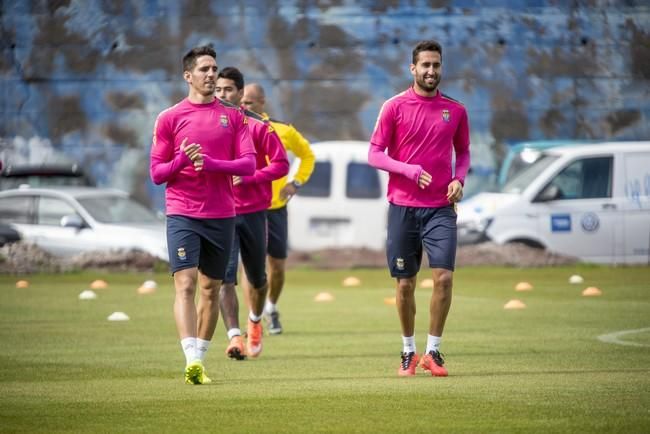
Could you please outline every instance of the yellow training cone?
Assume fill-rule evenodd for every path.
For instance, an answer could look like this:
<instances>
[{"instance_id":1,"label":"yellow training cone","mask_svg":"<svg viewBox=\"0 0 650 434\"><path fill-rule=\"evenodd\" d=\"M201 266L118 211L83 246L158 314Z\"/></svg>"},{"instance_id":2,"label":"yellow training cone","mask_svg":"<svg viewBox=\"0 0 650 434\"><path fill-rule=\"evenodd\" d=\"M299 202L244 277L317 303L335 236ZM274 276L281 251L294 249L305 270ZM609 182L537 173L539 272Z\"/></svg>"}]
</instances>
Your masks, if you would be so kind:
<instances>
[{"instance_id":1,"label":"yellow training cone","mask_svg":"<svg viewBox=\"0 0 650 434\"><path fill-rule=\"evenodd\" d=\"M28 288L29 286L29 282L26 280L20 280L16 282L16 288Z\"/></svg>"},{"instance_id":2,"label":"yellow training cone","mask_svg":"<svg viewBox=\"0 0 650 434\"><path fill-rule=\"evenodd\" d=\"M320 292L315 296L314 301L319 302L329 302L334 300L334 296L330 293L326 292Z\"/></svg>"},{"instance_id":3,"label":"yellow training cone","mask_svg":"<svg viewBox=\"0 0 650 434\"><path fill-rule=\"evenodd\" d=\"M522 301L517 299L513 299L508 302L504 305L504 309L509 309L507 310L514 309L522 309L526 308L526 306Z\"/></svg>"},{"instance_id":4,"label":"yellow training cone","mask_svg":"<svg viewBox=\"0 0 650 434\"><path fill-rule=\"evenodd\" d=\"M433 280L426 278L428 279L423 279L420 283L420 288L433 288L434 284Z\"/></svg>"},{"instance_id":5,"label":"yellow training cone","mask_svg":"<svg viewBox=\"0 0 650 434\"><path fill-rule=\"evenodd\" d=\"M582 295L585 296L598 296L602 295L602 291L599 288L595 287L588 287L582 291Z\"/></svg>"},{"instance_id":6,"label":"yellow training cone","mask_svg":"<svg viewBox=\"0 0 650 434\"><path fill-rule=\"evenodd\" d=\"M518 291L531 291L533 288L532 284L529 283L529 282L521 281L523 282L519 282L515 287L515 290Z\"/></svg>"},{"instance_id":7,"label":"yellow training cone","mask_svg":"<svg viewBox=\"0 0 650 434\"><path fill-rule=\"evenodd\" d=\"M346 287L353 287L360 286L362 281L358 278L353 276L349 276L343 280L342 285Z\"/></svg>"},{"instance_id":8,"label":"yellow training cone","mask_svg":"<svg viewBox=\"0 0 650 434\"><path fill-rule=\"evenodd\" d=\"M389 305L396 305L396 297L388 297L384 298L384 304Z\"/></svg>"},{"instance_id":9,"label":"yellow training cone","mask_svg":"<svg viewBox=\"0 0 650 434\"><path fill-rule=\"evenodd\" d=\"M154 293L157 289L157 284L155 281L151 280L147 280L137 289L137 293L145 295Z\"/></svg>"},{"instance_id":10,"label":"yellow training cone","mask_svg":"<svg viewBox=\"0 0 650 434\"><path fill-rule=\"evenodd\" d=\"M106 281L99 279L101 280L96 280L91 283L90 286L91 289L105 289L108 287L108 283Z\"/></svg>"}]
</instances>

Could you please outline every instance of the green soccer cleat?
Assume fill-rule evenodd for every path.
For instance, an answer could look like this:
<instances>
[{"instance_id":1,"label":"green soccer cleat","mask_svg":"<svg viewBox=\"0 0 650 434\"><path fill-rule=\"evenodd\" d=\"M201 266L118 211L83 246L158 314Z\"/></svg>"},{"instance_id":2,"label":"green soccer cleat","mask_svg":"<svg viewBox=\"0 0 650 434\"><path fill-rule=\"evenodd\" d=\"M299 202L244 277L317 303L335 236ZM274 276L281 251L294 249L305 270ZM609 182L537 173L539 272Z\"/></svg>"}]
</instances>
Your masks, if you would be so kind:
<instances>
[{"instance_id":1,"label":"green soccer cleat","mask_svg":"<svg viewBox=\"0 0 650 434\"><path fill-rule=\"evenodd\" d=\"M205 374L203 365L200 360L196 360L188 364L185 368L185 383L194 385L203 384Z\"/></svg>"}]
</instances>

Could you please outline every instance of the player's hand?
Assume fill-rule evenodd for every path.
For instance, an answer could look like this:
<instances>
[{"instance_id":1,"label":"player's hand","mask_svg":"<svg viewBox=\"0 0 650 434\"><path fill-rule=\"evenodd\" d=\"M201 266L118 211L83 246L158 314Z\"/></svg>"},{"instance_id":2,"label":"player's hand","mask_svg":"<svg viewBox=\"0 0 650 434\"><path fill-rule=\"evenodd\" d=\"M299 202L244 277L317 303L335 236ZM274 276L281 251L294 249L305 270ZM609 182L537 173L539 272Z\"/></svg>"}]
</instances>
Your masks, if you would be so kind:
<instances>
[{"instance_id":1,"label":"player's hand","mask_svg":"<svg viewBox=\"0 0 650 434\"><path fill-rule=\"evenodd\" d=\"M233 176L233 186L236 186L242 183L240 182L242 181L240 176Z\"/></svg>"},{"instance_id":2,"label":"player's hand","mask_svg":"<svg viewBox=\"0 0 650 434\"><path fill-rule=\"evenodd\" d=\"M289 200L296 194L297 190L293 183L288 183L280 190L279 195L280 199L288 201Z\"/></svg>"},{"instance_id":3,"label":"player's hand","mask_svg":"<svg viewBox=\"0 0 650 434\"><path fill-rule=\"evenodd\" d=\"M448 186L447 200L451 203L455 203L460 201L463 196L463 187L459 180L454 179L450 182Z\"/></svg>"},{"instance_id":4,"label":"player's hand","mask_svg":"<svg viewBox=\"0 0 650 434\"><path fill-rule=\"evenodd\" d=\"M429 186L432 180L432 176L427 172L423 169L418 179L418 185L421 189L425 189L428 185Z\"/></svg>"},{"instance_id":5,"label":"player's hand","mask_svg":"<svg viewBox=\"0 0 650 434\"><path fill-rule=\"evenodd\" d=\"M190 160L194 162L197 158L202 158L201 153L201 148L200 144L193 143L187 146L188 139L186 137L182 142L180 146L180 150L186 154Z\"/></svg>"}]
</instances>

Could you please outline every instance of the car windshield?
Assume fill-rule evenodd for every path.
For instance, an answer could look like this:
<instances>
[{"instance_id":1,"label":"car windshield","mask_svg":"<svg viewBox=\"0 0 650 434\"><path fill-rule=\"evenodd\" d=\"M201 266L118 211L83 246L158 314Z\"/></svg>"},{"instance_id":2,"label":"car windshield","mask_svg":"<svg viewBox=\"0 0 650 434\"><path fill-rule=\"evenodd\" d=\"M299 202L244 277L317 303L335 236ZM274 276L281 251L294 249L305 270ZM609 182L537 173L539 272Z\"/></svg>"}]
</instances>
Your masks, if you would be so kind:
<instances>
[{"instance_id":1,"label":"car windshield","mask_svg":"<svg viewBox=\"0 0 650 434\"><path fill-rule=\"evenodd\" d=\"M115 195L102 195L104 196L84 197L78 199L79 203L83 206L94 219L102 223L118 224L131 223L155 223L161 221L155 213L138 203L127 197Z\"/></svg>"},{"instance_id":2,"label":"car windshield","mask_svg":"<svg viewBox=\"0 0 650 434\"><path fill-rule=\"evenodd\" d=\"M543 156L519 173L512 179L505 184L502 190L503 193L509 193L518 194L523 192L525 188L529 186L539 175L543 171L559 157L544 154Z\"/></svg>"}]
</instances>

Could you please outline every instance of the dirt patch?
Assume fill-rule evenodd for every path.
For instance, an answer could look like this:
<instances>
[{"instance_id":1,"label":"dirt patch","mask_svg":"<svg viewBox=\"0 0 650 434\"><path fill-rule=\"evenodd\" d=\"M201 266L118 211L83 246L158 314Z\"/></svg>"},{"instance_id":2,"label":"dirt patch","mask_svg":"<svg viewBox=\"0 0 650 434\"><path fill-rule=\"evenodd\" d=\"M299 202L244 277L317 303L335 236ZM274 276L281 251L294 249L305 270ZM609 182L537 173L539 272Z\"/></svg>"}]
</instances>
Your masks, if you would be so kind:
<instances>
[{"instance_id":1,"label":"dirt patch","mask_svg":"<svg viewBox=\"0 0 650 434\"><path fill-rule=\"evenodd\" d=\"M147 253L136 250L99 251L80 254L68 257L54 256L34 245L18 242L0 248L0 274L27 274L41 272L55 273L79 270L97 270L121 272L136 271L168 271L168 264ZM551 253L541 249L532 248L523 244L509 244L501 246L491 243L458 247L456 267L484 265L522 267L540 267L571 264L578 262L576 258ZM360 248L358 249L325 249L312 252L291 251L287 260L287 267L312 267L320 269L361 268L386 268L385 251ZM429 264L425 256L423 263L424 268Z\"/></svg>"},{"instance_id":2,"label":"dirt patch","mask_svg":"<svg viewBox=\"0 0 650 434\"><path fill-rule=\"evenodd\" d=\"M475 245L462 246L457 249L456 267L486 265L522 267L539 267L570 264L580 261L576 258L552 253L542 249L534 248L518 243L499 245L492 243L483 243ZM309 266L322 269L351 268L383 268L387 267L385 252L367 249L325 249L313 252L291 252L287 260L288 266ZM428 261L425 254L423 265L428 267Z\"/></svg>"}]
</instances>

